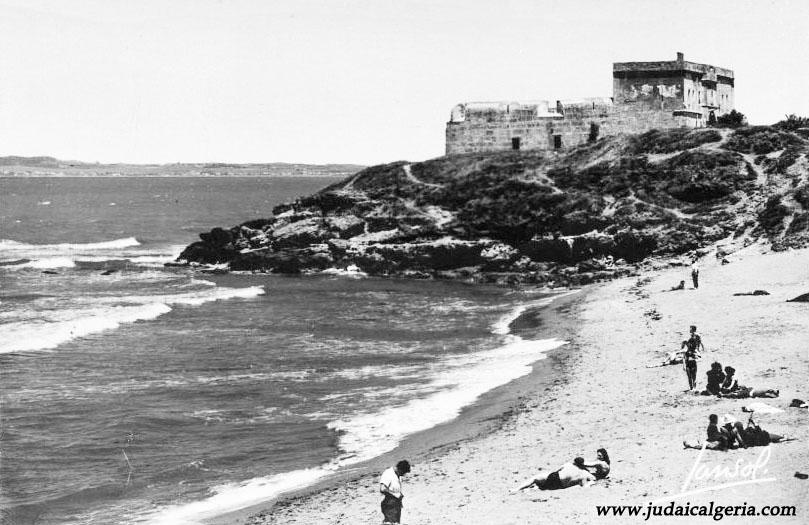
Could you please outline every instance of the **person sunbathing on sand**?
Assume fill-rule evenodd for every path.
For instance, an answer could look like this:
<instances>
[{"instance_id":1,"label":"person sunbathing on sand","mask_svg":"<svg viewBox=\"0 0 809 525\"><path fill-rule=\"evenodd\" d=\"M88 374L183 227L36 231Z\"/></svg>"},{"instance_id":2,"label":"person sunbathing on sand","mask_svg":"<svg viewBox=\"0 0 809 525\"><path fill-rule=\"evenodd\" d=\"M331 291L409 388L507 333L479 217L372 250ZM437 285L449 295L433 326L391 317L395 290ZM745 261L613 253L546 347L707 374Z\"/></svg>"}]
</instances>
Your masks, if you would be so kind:
<instances>
[{"instance_id":1,"label":"person sunbathing on sand","mask_svg":"<svg viewBox=\"0 0 809 525\"><path fill-rule=\"evenodd\" d=\"M593 461L584 463L584 468L594 476L596 480L605 478L609 475L610 469L610 459L606 449L600 447L597 451L597 458Z\"/></svg>"},{"instance_id":2,"label":"person sunbathing on sand","mask_svg":"<svg viewBox=\"0 0 809 525\"><path fill-rule=\"evenodd\" d=\"M588 486L594 482L596 478L584 468L584 459L579 457L572 463L566 463L559 469L554 471L541 470L538 475L529 482L516 489L519 491L536 485L540 490L554 490L567 488L575 486Z\"/></svg>"},{"instance_id":3,"label":"person sunbathing on sand","mask_svg":"<svg viewBox=\"0 0 809 525\"><path fill-rule=\"evenodd\" d=\"M672 287L667 291L673 291L684 290L685 288L685 281L683 280L681 280L679 284L676 286Z\"/></svg>"}]
</instances>

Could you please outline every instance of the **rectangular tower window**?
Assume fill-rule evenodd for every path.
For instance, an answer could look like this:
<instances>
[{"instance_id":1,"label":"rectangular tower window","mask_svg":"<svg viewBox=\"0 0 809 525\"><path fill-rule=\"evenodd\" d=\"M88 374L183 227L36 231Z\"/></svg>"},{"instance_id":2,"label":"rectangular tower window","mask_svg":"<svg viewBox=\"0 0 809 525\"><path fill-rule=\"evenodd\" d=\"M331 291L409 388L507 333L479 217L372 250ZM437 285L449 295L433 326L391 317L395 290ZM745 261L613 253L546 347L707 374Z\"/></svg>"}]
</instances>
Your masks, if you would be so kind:
<instances>
[{"instance_id":1,"label":"rectangular tower window","mask_svg":"<svg viewBox=\"0 0 809 525\"><path fill-rule=\"evenodd\" d=\"M556 134L558 135L553 135L554 143L554 149L561 149L562 145L562 139L561 135Z\"/></svg>"},{"instance_id":2,"label":"rectangular tower window","mask_svg":"<svg viewBox=\"0 0 809 525\"><path fill-rule=\"evenodd\" d=\"M520 137L515 137L511 139L512 141L512 150L520 150L521 142L521 141Z\"/></svg>"}]
</instances>

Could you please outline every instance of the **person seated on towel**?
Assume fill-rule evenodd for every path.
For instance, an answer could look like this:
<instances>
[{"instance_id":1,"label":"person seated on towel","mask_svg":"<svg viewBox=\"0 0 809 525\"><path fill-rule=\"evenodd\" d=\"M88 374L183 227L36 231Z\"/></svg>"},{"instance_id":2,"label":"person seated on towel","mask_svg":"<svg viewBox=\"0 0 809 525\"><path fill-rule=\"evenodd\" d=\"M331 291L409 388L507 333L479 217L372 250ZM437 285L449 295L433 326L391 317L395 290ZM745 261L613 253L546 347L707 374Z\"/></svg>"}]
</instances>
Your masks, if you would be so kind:
<instances>
[{"instance_id":1,"label":"person seated on towel","mask_svg":"<svg viewBox=\"0 0 809 525\"><path fill-rule=\"evenodd\" d=\"M721 393L720 389L725 379L725 375L719 362L715 362L711 364L711 369L706 373L707 377L707 382L706 389L700 394L705 395L712 395L719 396Z\"/></svg>"},{"instance_id":2,"label":"person seated on towel","mask_svg":"<svg viewBox=\"0 0 809 525\"><path fill-rule=\"evenodd\" d=\"M709 416L709 424L707 428L707 441L704 448L710 450L728 450L733 442L733 438L730 432L723 426L719 426L719 418L715 413ZM690 448L700 449L704 446L698 441L695 443L690 443L687 441L683 441L684 448Z\"/></svg>"}]
</instances>

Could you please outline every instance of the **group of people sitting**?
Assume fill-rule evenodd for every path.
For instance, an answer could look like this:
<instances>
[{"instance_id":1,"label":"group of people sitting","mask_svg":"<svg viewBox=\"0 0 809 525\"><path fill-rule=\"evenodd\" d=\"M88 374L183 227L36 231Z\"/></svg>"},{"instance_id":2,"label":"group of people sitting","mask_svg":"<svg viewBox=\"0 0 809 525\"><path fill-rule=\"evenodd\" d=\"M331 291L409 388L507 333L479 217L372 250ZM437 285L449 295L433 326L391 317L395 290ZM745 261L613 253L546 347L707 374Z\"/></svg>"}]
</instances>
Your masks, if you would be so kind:
<instances>
[{"instance_id":1,"label":"group of people sitting","mask_svg":"<svg viewBox=\"0 0 809 525\"><path fill-rule=\"evenodd\" d=\"M753 446L766 446L772 443L777 443L792 440L767 431L754 422L752 414L748 420L746 428L732 416L728 415L723 416L721 422L716 414L710 414L709 419L709 424L707 428L707 443L703 447L712 450L727 450L737 448L747 448ZM683 444L685 448L693 448L702 449L703 445L698 441L693 444L684 440Z\"/></svg>"},{"instance_id":2,"label":"group of people sitting","mask_svg":"<svg viewBox=\"0 0 809 525\"><path fill-rule=\"evenodd\" d=\"M719 397L736 398L746 398L750 397L769 398L777 398L779 395L779 390L773 389L755 389L745 386L739 384L735 374L735 369L730 366L723 367L719 362L713 362L707 374L707 382L706 389L699 393L703 395L711 395Z\"/></svg>"},{"instance_id":3,"label":"group of people sitting","mask_svg":"<svg viewBox=\"0 0 809 525\"><path fill-rule=\"evenodd\" d=\"M542 490L554 490L577 486L585 486L589 485L597 480L606 478L610 471L610 459L606 449L601 448L597 450L596 459L587 463L583 457L577 457L570 463L566 463L556 471L543 470L526 484L521 486L516 490L522 490L534 486Z\"/></svg>"}]
</instances>

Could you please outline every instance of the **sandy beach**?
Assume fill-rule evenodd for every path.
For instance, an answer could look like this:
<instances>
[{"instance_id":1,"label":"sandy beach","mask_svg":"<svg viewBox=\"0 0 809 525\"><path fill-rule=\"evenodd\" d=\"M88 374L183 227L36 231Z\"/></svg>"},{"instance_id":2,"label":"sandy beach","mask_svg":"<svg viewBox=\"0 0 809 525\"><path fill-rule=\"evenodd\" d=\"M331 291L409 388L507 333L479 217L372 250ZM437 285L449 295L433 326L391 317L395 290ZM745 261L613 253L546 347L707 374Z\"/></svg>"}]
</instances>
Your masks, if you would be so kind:
<instances>
[{"instance_id":1,"label":"sandy beach","mask_svg":"<svg viewBox=\"0 0 809 525\"><path fill-rule=\"evenodd\" d=\"M723 519L732 523L754 523L763 518L740 514L767 506L796 506L795 516L765 518L776 523L805 523L809 514L809 481L795 477L795 472L809 473L809 415L805 409L787 407L793 398L809 399L806 374L809 369L809 304L785 302L809 290L809 249L769 254L766 247L752 246L728 256L724 266L711 253L701 259L700 289L691 289L688 267L661 263L638 276L600 284L549 307L565 320L551 327L552 335L564 337L570 342L542 362L544 382L536 373L510 387L514 410L489 432L436 449L429 446L430 439L415 440L370 466L380 470L400 456L409 458L415 467L405 480L403 524L609 523L644 520L649 504L746 506ZM217 522L260 524L314 523L346 524L381 523L376 472L343 476L313 490L234 515ZM677 349L693 323L697 325L706 348L697 376L702 389L709 364L714 361L735 367L740 384L781 390L778 399L719 399L686 392L687 382L682 366L646 368L660 362L666 352ZM723 452L683 449L682 440L704 440L708 414L730 414L745 422L748 416L741 407L762 401L784 412L755 415L762 428L798 439L787 443ZM606 447L612 459L612 474L591 487L552 491L527 490L509 493L542 468L555 468L579 455L592 459L598 447ZM642 505L639 517L597 516L596 505ZM649 521L664 523L716 522L714 517L652 516ZM663 292L683 279L688 283L686 291ZM771 295L733 296L758 289Z\"/></svg>"}]
</instances>

